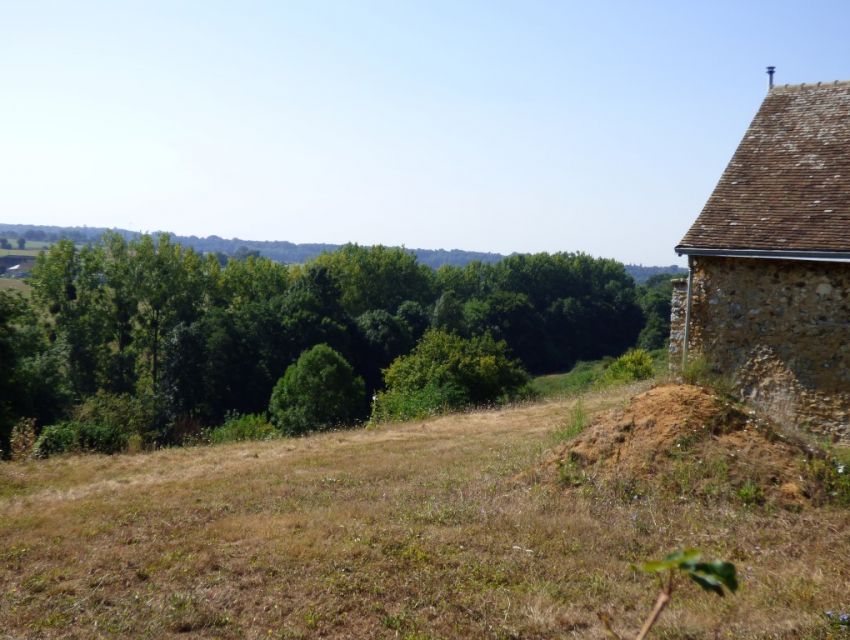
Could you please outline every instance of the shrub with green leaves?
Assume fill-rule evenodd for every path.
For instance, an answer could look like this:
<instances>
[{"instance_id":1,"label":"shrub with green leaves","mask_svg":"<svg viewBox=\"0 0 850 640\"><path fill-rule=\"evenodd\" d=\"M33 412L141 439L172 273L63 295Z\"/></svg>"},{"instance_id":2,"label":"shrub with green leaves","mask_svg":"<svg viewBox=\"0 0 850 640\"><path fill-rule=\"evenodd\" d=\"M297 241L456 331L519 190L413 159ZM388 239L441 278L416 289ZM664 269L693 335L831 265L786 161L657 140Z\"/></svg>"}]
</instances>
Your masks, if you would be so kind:
<instances>
[{"instance_id":1,"label":"shrub with green leaves","mask_svg":"<svg viewBox=\"0 0 850 640\"><path fill-rule=\"evenodd\" d=\"M34 452L35 457L44 458L57 454L72 452L91 452L109 454L119 453L127 449L130 434L119 426L89 422L69 421L45 427L35 443Z\"/></svg>"},{"instance_id":2,"label":"shrub with green leaves","mask_svg":"<svg viewBox=\"0 0 850 640\"><path fill-rule=\"evenodd\" d=\"M75 423L67 422L57 424L44 427L35 443L34 452L34 456L38 458L46 458L58 454L70 452L76 450L77 446L77 435L78 427Z\"/></svg>"},{"instance_id":3,"label":"shrub with green leaves","mask_svg":"<svg viewBox=\"0 0 850 640\"><path fill-rule=\"evenodd\" d=\"M506 343L485 335L467 339L443 330L429 330L422 338L410 354L397 358L384 372L386 391L378 393L373 404L372 418L374 422L410 419L470 406L500 403L530 395L529 378L517 361L508 356Z\"/></svg>"},{"instance_id":4,"label":"shrub with green leaves","mask_svg":"<svg viewBox=\"0 0 850 640\"><path fill-rule=\"evenodd\" d=\"M111 454L127 451L131 440L141 443L139 448L150 446L156 438L156 411L152 398L147 396L135 397L128 394L112 394L100 391L72 410L74 420L44 427L35 445L35 456L42 457L72 451Z\"/></svg>"},{"instance_id":5,"label":"shrub with green leaves","mask_svg":"<svg viewBox=\"0 0 850 640\"><path fill-rule=\"evenodd\" d=\"M217 444L232 442L255 440L268 440L280 435L275 428L263 415L253 414L242 415L230 414L222 425L213 429L209 433L210 443Z\"/></svg>"},{"instance_id":6,"label":"shrub with green leaves","mask_svg":"<svg viewBox=\"0 0 850 640\"><path fill-rule=\"evenodd\" d=\"M322 430L352 423L361 416L365 398L365 387L362 378L356 376L352 367L340 354L325 344L319 344L303 352L295 364L290 365L274 387L269 406L269 413L274 424L287 435L299 435L309 431Z\"/></svg>"},{"instance_id":7,"label":"shrub with green leaves","mask_svg":"<svg viewBox=\"0 0 850 640\"><path fill-rule=\"evenodd\" d=\"M113 448L123 438L124 444L131 435L140 436L145 445L151 445L158 435L157 425L158 421L157 409L153 397L145 395L135 396L128 394L112 394L100 390L94 395L89 397L72 411L75 422L91 426L83 430L90 433L90 439L99 445L85 448L106 453L116 452L104 450Z\"/></svg>"},{"instance_id":8,"label":"shrub with green leaves","mask_svg":"<svg viewBox=\"0 0 850 640\"><path fill-rule=\"evenodd\" d=\"M465 395L462 390L450 384L441 385L430 383L420 389L413 389L404 393L394 392L378 392L372 410L371 420L378 423L394 420L410 420L439 414L464 405Z\"/></svg>"},{"instance_id":9,"label":"shrub with green leaves","mask_svg":"<svg viewBox=\"0 0 850 640\"><path fill-rule=\"evenodd\" d=\"M643 349L631 349L612 362L605 371L599 382L604 385L609 384L627 383L647 379L653 376L654 368L651 354Z\"/></svg>"},{"instance_id":10,"label":"shrub with green leaves","mask_svg":"<svg viewBox=\"0 0 850 640\"><path fill-rule=\"evenodd\" d=\"M118 425L112 424L101 424L90 422L78 422L77 427L77 445L80 450L108 454L120 453L126 449L128 444L129 434L125 429Z\"/></svg>"}]
</instances>

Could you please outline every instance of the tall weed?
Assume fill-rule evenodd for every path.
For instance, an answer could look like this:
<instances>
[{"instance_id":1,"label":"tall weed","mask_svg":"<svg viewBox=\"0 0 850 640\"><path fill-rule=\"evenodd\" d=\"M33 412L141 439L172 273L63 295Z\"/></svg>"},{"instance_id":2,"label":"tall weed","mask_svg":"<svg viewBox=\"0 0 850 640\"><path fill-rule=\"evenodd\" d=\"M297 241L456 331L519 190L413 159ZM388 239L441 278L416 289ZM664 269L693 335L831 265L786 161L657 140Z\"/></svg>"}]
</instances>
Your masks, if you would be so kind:
<instances>
[{"instance_id":1,"label":"tall weed","mask_svg":"<svg viewBox=\"0 0 850 640\"><path fill-rule=\"evenodd\" d=\"M695 355L686 362L682 370L682 378L685 383L709 388L724 396L732 396L734 391L734 385L730 377L722 374L711 364L705 356L701 355Z\"/></svg>"},{"instance_id":2,"label":"tall weed","mask_svg":"<svg viewBox=\"0 0 850 640\"><path fill-rule=\"evenodd\" d=\"M574 438L582 432L589 425L589 418L581 400L577 400L573 406L568 417L563 424L553 432L552 437L556 444L568 441Z\"/></svg>"}]
</instances>

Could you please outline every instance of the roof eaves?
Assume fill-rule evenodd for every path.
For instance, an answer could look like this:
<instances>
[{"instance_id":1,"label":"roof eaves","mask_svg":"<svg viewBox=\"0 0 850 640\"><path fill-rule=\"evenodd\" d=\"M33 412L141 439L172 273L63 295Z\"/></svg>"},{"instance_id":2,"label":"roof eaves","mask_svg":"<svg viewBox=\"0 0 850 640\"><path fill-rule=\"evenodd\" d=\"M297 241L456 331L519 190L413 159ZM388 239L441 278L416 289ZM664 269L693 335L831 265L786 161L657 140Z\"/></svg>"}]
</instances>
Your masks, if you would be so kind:
<instances>
[{"instance_id":1,"label":"roof eaves","mask_svg":"<svg viewBox=\"0 0 850 640\"><path fill-rule=\"evenodd\" d=\"M840 262L850 262L850 252L836 251L781 250L743 249L707 248L688 247L680 245L675 248L677 255L711 256L718 257L737 257L771 259L783 259Z\"/></svg>"}]
</instances>

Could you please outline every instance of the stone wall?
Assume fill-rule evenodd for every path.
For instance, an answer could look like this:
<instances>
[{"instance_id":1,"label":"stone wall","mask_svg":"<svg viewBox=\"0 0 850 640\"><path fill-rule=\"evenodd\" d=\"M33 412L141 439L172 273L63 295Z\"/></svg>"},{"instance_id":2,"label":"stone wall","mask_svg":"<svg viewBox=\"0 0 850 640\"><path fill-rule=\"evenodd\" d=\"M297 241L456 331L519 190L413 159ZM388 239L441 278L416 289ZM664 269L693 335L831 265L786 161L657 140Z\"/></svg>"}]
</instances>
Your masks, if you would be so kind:
<instances>
[{"instance_id":1,"label":"stone wall","mask_svg":"<svg viewBox=\"0 0 850 640\"><path fill-rule=\"evenodd\" d=\"M692 257L693 285L688 357L701 355L718 370L731 376L736 388L744 399L768 412L781 423L850 442L850 264L811 261L705 257ZM681 361L685 300L679 300L679 313L682 328L671 331L671 357L677 349ZM678 295L674 289L674 308Z\"/></svg>"},{"instance_id":2,"label":"stone wall","mask_svg":"<svg viewBox=\"0 0 850 640\"><path fill-rule=\"evenodd\" d=\"M671 307L669 353L669 367L672 373L680 373L683 361L683 350L685 329L687 288L687 278L672 280L673 289Z\"/></svg>"}]
</instances>

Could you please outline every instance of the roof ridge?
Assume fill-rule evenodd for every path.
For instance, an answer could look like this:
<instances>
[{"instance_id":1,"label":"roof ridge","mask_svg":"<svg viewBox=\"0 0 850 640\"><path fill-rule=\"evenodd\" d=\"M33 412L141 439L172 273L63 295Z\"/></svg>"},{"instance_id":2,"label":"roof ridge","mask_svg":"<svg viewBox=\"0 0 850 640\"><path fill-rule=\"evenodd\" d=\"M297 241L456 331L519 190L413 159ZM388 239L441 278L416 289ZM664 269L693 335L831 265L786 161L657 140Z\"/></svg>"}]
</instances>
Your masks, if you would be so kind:
<instances>
[{"instance_id":1,"label":"roof ridge","mask_svg":"<svg viewBox=\"0 0 850 640\"><path fill-rule=\"evenodd\" d=\"M807 89L813 89L839 87L845 87L850 86L850 80L836 80L832 81L821 81L813 83L785 84L776 84L770 91L770 93L776 92L793 91L797 91Z\"/></svg>"}]
</instances>

